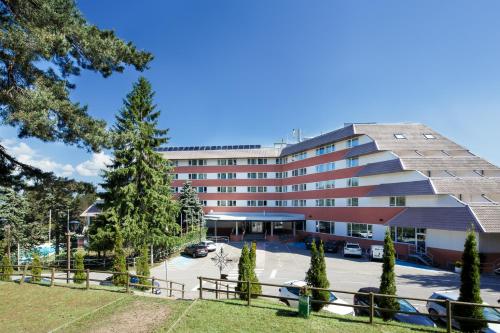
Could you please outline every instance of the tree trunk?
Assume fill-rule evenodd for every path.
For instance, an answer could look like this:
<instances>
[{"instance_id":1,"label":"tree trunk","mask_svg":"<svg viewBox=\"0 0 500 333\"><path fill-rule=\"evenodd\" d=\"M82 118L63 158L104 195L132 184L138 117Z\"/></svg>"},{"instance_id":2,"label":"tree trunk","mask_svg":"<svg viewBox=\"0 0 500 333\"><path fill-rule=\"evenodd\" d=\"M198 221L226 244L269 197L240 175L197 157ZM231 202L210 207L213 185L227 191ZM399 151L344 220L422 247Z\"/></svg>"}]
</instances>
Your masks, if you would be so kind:
<instances>
[{"instance_id":1,"label":"tree trunk","mask_svg":"<svg viewBox=\"0 0 500 333\"><path fill-rule=\"evenodd\" d=\"M154 263L153 249L153 245L151 245L151 248L150 253L151 251L150 257L151 265L155 264Z\"/></svg>"}]
</instances>

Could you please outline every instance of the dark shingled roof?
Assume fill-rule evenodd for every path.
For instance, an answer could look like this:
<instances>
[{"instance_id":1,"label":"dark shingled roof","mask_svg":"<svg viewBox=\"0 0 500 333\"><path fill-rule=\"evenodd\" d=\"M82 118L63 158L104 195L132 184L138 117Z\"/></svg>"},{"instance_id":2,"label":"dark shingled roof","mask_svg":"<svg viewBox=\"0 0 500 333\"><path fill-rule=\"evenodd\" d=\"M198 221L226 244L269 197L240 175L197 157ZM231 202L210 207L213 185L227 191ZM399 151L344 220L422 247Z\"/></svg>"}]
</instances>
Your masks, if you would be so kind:
<instances>
[{"instance_id":1,"label":"dark shingled roof","mask_svg":"<svg viewBox=\"0 0 500 333\"><path fill-rule=\"evenodd\" d=\"M466 231L472 224L479 230L484 231L480 224L478 224L474 216L471 212L469 208L464 206L465 207L409 207L387 222L391 226L424 228L457 231Z\"/></svg>"},{"instance_id":2,"label":"dark shingled roof","mask_svg":"<svg viewBox=\"0 0 500 333\"><path fill-rule=\"evenodd\" d=\"M363 144L350 148L344 156L344 158L349 158L357 156L369 154L375 152L379 151L375 142L369 142L367 143Z\"/></svg>"},{"instance_id":3,"label":"dark shingled roof","mask_svg":"<svg viewBox=\"0 0 500 333\"><path fill-rule=\"evenodd\" d=\"M393 183L389 183L377 185L372 191L367 194L367 196L396 196L413 195L417 195L434 194L434 190L429 180L424 180L420 181L405 182Z\"/></svg>"},{"instance_id":4,"label":"dark shingled roof","mask_svg":"<svg viewBox=\"0 0 500 333\"><path fill-rule=\"evenodd\" d=\"M402 165L399 159L394 159L380 162L370 163L364 166L355 176L364 176L380 174L391 173L403 171Z\"/></svg>"},{"instance_id":5,"label":"dark shingled roof","mask_svg":"<svg viewBox=\"0 0 500 333\"><path fill-rule=\"evenodd\" d=\"M306 140L296 144L290 145L284 148L281 153L281 156L285 156L321 146L345 139L354 135L354 130L353 125L350 125L339 129L316 137Z\"/></svg>"}]
</instances>

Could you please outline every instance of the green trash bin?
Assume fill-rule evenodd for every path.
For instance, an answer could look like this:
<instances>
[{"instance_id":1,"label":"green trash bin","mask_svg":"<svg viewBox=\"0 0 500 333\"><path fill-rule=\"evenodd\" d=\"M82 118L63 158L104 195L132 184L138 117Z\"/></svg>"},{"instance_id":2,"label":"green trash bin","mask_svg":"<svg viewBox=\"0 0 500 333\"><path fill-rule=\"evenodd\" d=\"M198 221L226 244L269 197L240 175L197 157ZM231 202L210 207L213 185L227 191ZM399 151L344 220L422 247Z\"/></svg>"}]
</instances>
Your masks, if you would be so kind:
<instances>
[{"instance_id":1,"label":"green trash bin","mask_svg":"<svg viewBox=\"0 0 500 333\"><path fill-rule=\"evenodd\" d=\"M299 296L298 308L299 316L303 317L304 318L308 318L310 314L310 296L306 296L303 295Z\"/></svg>"}]
</instances>

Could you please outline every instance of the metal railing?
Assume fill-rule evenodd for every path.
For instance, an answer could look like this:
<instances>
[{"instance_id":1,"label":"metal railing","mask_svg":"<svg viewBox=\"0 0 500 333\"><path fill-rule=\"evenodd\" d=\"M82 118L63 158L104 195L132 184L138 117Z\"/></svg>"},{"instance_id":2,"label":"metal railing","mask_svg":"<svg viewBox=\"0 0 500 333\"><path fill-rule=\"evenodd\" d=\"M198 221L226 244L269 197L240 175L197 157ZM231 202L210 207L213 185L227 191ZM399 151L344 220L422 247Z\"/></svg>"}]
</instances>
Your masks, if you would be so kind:
<instances>
[{"instance_id":1,"label":"metal railing","mask_svg":"<svg viewBox=\"0 0 500 333\"><path fill-rule=\"evenodd\" d=\"M311 303L319 303L327 305L332 304L336 306L350 307L354 309L363 309L368 311L369 323L374 325L374 319L376 312L390 312L404 314L425 316L432 319L439 318L445 319L447 333L452 333L454 321L471 321L496 324L500 324L500 321L457 316L453 314L453 305L459 305L495 308L500 310L500 306L464 302L448 300L430 299L411 297L405 297L394 295L379 294L371 292L371 293L311 287L306 285L305 289L310 291L315 290L326 291L335 293L344 294L367 296L369 301L369 305L349 304L345 304L333 302L316 300L311 299ZM227 299L231 293L235 297L241 294L246 294L247 305L250 306L253 297L259 297L276 299L297 301L297 298L286 297L261 293L258 294L252 293L251 285L256 285L281 288L287 288L291 285L283 285L277 284L223 279L203 277L198 277L199 283L199 298L203 300L203 291L215 293L218 300L220 294L226 294ZM424 302L440 303L445 306L446 314L434 314L396 310L376 306L375 298L379 299L384 298L400 299ZM234 284L246 284L246 291L242 292L235 289ZM212 283L216 288L203 287L204 282ZM233 290L229 290L229 283L233 284ZM219 288L222 284L225 288Z\"/></svg>"},{"instance_id":2,"label":"metal railing","mask_svg":"<svg viewBox=\"0 0 500 333\"><path fill-rule=\"evenodd\" d=\"M173 297L173 292L179 292L183 300L185 296L185 284L179 282L153 277L149 277L141 275L133 274L129 272L123 272L100 270L93 270L85 269L85 278L81 280L85 285L86 290L90 290L90 282L109 282L109 280L103 279L91 278L91 273L102 274L109 274L110 276L119 275L127 275L127 282L122 286L116 286L125 288L125 292L129 293L131 287L135 287L151 289L151 294L157 294L157 290L166 290L169 297ZM20 276L19 284L22 285L25 281L27 277L31 277L32 280L35 276L29 271L35 268L40 268L42 271L40 275L35 277L42 279L50 279L50 287L54 286L56 280L65 280L68 285L73 278L66 276L62 277L56 276L56 272L65 273L72 272L74 273L78 271L77 269L65 269L53 267L25 265L11 265L10 267L17 269L10 276ZM146 280L146 282L150 281L152 282L147 284L133 283L131 281L131 277L135 277ZM168 287L162 287L159 282L164 282ZM158 282L157 286L154 282Z\"/></svg>"}]
</instances>

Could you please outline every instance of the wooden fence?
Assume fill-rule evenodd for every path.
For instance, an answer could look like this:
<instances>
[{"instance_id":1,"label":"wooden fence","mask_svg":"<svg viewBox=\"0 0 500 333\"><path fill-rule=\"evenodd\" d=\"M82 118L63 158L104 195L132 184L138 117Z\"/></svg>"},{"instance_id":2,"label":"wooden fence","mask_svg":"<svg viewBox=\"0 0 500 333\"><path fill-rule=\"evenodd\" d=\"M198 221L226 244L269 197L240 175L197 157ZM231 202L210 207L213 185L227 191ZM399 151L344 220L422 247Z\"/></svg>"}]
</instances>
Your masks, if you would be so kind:
<instances>
[{"instance_id":1,"label":"wooden fence","mask_svg":"<svg viewBox=\"0 0 500 333\"><path fill-rule=\"evenodd\" d=\"M127 282L123 287L125 292L130 292L130 287L135 287L147 289L151 289L151 293L155 294L159 290L165 290L170 297L172 297L174 292L180 293L182 299L184 299L185 293L185 284L183 283L158 278L139 275L128 272L121 272L101 270L93 270L85 269L85 278L81 281L85 283L85 289L90 290L90 282L109 282L112 284L111 280L91 278L91 273L109 274L110 276L117 275L127 275ZM67 269L43 266L21 265L11 265L15 270L10 276L20 276L19 284L23 284L28 276L33 280L32 268L42 268L42 273L39 277L42 279L50 279L50 287L54 286L56 280L66 280L67 285L74 279L67 273L76 272L78 269ZM130 281L132 277L136 277L147 281L152 283L145 284L133 283ZM56 276L56 272L66 273L66 276L62 277ZM161 287L161 282L165 283L168 287ZM158 281L158 285L154 284Z\"/></svg>"},{"instance_id":2,"label":"wooden fence","mask_svg":"<svg viewBox=\"0 0 500 333\"><path fill-rule=\"evenodd\" d=\"M321 290L336 293L368 296L369 301L369 305L346 304L316 300L311 300L312 303L331 304L359 309L363 309L368 310L370 324L374 324L375 311L384 312L390 312L413 315L419 315L434 318L444 318L447 332L452 333L453 320L460 321L478 321L495 324L500 324L500 321L486 320L457 316L453 314L453 305L460 305L484 307L489 307L499 310L500 306L462 302L449 300L430 299L380 294L372 293L355 292L343 290L317 288L306 286L306 290ZM252 296L257 297L270 298L282 300L290 300L297 301L297 298L293 298L266 294L262 293L258 294L251 293L251 286L255 284L262 286L267 286L281 288L289 288L291 285L285 285L247 281L231 280L202 277L198 277L199 281L199 298L203 300L203 291L214 293L217 300L221 295L226 294L227 299L231 293L235 297L245 292L247 300L247 305L251 306ZM411 300L415 301L439 303L444 304L446 310L445 314L430 315L429 313L411 312L377 307L375 303L375 297L380 298L387 298ZM242 292L235 290L234 286L239 283L246 284L246 291ZM211 283L215 288L202 287L204 282ZM233 284L233 290L230 290L229 283Z\"/></svg>"}]
</instances>

